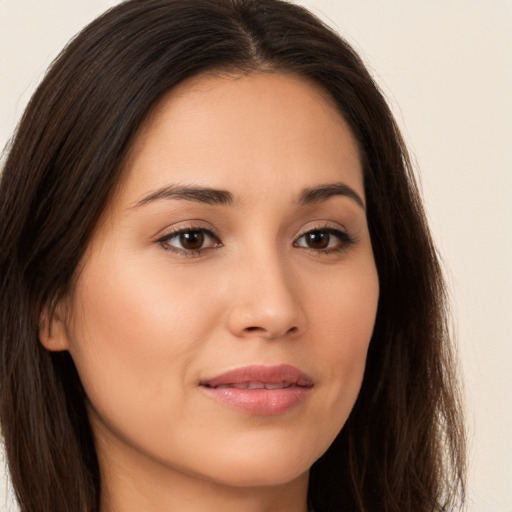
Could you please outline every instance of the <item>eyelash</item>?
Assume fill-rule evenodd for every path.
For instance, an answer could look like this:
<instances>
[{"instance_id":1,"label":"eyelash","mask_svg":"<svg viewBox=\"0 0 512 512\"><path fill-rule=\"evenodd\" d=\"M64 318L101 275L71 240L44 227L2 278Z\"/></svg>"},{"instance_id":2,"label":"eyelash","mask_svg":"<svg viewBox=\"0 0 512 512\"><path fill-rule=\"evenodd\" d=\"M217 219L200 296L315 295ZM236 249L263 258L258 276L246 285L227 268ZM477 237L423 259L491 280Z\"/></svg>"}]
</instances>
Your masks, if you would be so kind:
<instances>
[{"instance_id":1,"label":"eyelash","mask_svg":"<svg viewBox=\"0 0 512 512\"><path fill-rule=\"evenodd\" d=\"M211 230L203 227L187 226L173 230L156 241L166 250L188 257L200 256L204 251L224 246L219 239ZM307 230L300 234L293 243L293 247L308 249L315 252L323 254L330 254L343 252L352 246L357 241L345 231L341 229L328 226L319 226ZM198 233L209 238L213 241L214 245L209 247L204 247L197 249L188 249L176 247L169 244L170 241L183 235L193 233ZM304 236L320 233L329 235L328 244L332 243L330 237L333 236L337 238L339 242L335 247L318 248L317 249L297 244Z\"/></svg>"}]
</instances>

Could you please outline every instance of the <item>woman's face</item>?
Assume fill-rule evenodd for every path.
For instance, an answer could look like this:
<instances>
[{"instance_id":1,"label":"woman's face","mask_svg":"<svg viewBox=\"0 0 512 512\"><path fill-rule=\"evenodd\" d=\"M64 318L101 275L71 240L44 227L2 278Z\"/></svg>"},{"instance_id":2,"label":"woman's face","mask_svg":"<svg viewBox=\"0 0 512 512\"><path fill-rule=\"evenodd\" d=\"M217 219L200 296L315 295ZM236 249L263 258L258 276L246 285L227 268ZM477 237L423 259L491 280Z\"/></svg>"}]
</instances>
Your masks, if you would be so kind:
<instances>
[{"instance_id":1,"label":"woman's face","mask_svg":"<svg viewBox=\"0 0 512 512\"><path fill-rule=\"evenodd\" d=\"M281 484L306 475L311 464L323 454L343 426L355 402L361 383L378 301L378 280L367 226L361 162L353 136L340 114L315 86L291 75L255 73L242 77L198 77L171 91L152 113L133 144L121 182L90 243L63 321L59 347L70 351L89 399L89 414L101 462L129 464L133 471L153 468L230 485L255 486Z\"/></svg>"}]
</instances>

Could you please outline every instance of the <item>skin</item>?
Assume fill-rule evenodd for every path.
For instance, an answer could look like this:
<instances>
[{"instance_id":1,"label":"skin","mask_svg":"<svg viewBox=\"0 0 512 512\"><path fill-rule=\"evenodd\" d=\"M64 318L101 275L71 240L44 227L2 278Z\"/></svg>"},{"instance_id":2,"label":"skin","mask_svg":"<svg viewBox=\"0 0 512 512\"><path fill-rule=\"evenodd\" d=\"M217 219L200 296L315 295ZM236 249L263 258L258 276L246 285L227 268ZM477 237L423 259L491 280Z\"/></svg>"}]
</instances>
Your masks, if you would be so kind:
<instances>
[{"instance_id":1,"label":"skin","mask_svg":"<svg viewBox=\"0 0 512 512\"><path fill-rule=\"evenodd\" d=\"M326 450L344 424L360 390L368 346L373 329L379 292L378 281L364 208L364 189L359 152L349 128L331 102L314 85L294 76L275 73L253 73L246 76L200 76L178 86L158 104L135 139L121 181L89 244L73 294L61 303L40 339L49 350L69 350L85 387L102 475L102 511L136 512L263 511L305 512L309 468ZM247 364L291 364L310 375L314 384L301 404L281 414L261 417L213 400L199 384L201 380ZM197 200L163 197L143 201L169 185L205 187L230 192L233 204L206 204ZM297 201L304 189L340 182L358 195L334 194L303 205ZM199 251L191 251L174 230L209 230ZM312 232L327 244L327 251L303 233Z\"/></svg>"}]
</instances>

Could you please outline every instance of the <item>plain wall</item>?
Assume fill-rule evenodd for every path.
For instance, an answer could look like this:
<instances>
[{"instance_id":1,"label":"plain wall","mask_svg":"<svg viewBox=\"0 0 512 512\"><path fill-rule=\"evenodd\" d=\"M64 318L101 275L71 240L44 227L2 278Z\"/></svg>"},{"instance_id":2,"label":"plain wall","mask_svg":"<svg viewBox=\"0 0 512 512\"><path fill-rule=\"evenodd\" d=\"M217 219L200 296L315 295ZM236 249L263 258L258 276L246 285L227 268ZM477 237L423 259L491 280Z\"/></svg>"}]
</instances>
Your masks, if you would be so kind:
<instances>
[{"instance_id":1,"label":"plain wall","mask_svg":"<svg viewBox=\"0 0 512 512\"><path fill-rule=\"evenodd\" d=\"M445 266L452 296L454 323L464 376L470 453L469 512L512 512L512 345L512 209L510 196L512 182L512 0L432 0L428 3L414 0L305 0L300 2L338 29L359 50L388 97L419 168L429 217ZM117 2L104 0L0 0L0 147L4 146L13 131L25 105L47 66L67 41L87 22ZM0 463L0 511L15 510Z\"/></svg>"}]
</instances>

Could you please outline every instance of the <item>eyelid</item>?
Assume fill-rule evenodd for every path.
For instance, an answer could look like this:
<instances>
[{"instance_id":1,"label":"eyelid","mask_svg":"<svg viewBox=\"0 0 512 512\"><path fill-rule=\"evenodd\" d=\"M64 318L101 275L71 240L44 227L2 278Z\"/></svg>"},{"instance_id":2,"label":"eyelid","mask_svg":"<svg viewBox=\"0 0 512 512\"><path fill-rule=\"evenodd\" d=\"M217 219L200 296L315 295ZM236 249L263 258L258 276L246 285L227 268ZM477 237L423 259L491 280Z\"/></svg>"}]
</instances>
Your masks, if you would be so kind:
<instances>
[{"instance_id":1,"label":"eyelid","mask_svg":"<svg viewBox=\"0 0 512 512\"><path fill-rule=\"evenodd\" d=\"M332 221L323 221L314 221L314 223L309 224L305 227L301 229L297 235L296 234L295 240L308 233L314 231L324 231L331 230L348 234L348 230L344 226Z\"/></svg>"},{"instance_id":2,"label":"eyelid","mask_svg":"<svg viewBox=\"0 0 512 512\"><path fill-rule=\"evenodd\" d=\"M185 231L192 231L196 230L201 231L206 231L210 232L217 237L216 230L212 224L204 220L195 218L185 220L176 222L160 230L154 237L157 243L160 239L165 238L171 235Z\"/></svg>"}]
</instances>

